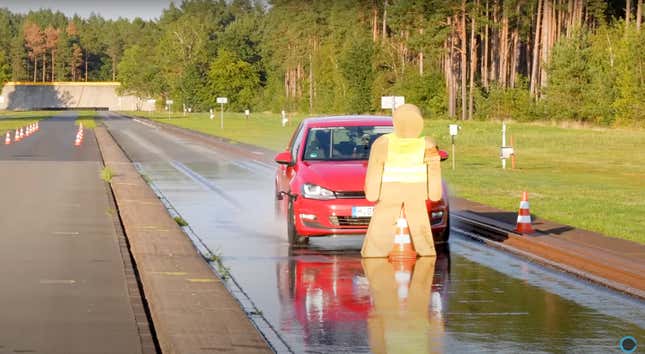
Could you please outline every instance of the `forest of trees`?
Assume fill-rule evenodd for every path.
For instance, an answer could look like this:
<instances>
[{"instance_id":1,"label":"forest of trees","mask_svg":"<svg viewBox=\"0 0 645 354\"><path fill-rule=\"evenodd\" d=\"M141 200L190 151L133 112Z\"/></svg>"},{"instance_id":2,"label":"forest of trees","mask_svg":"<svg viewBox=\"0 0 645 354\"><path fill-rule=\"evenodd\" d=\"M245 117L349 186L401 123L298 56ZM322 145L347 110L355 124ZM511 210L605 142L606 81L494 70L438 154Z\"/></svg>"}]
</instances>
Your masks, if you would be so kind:
<instances>
[{"instance_id":1,"label":"forest of trees","mask_svg":"<svg viewBox=\"0 0 645 354\"><path fill-rule=\"evenodd\" d=\"M213 107L217 96L229 96L231 110L285 110L309 113L358 113L378 111L382 95L404 95L407 101L421 106L427 117L462 119L567 120L606 125L645 126L645 33L642 29L643 0L604 1L590 0L272 0L186 0L177 5L171 4L157 20L107 20L95 14L86 19L44 9L20 15L0 8L0 81L120 81L124 91L162 102L167 98L198 111Z\"/></svg>"}]
</instances>

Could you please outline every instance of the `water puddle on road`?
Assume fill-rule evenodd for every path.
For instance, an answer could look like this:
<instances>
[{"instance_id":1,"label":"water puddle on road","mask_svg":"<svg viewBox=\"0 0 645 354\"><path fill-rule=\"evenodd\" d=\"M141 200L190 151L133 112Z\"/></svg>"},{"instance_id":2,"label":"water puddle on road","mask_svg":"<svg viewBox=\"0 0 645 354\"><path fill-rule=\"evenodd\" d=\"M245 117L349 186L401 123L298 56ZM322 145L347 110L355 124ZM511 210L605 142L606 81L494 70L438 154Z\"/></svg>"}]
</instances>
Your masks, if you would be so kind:
<instances>
[{"instance_id":1,"label":"water puddle on road","mask_svg":"<svg viewBox=\"0 0 645 354\"><path fill-rule=\"evenodd\" d=\"M468 351L506 353L531 352L610 352L618 350L616 344L625 334L643 339L643 304L581 282L567 289L581 288L581 294L567 294L570 298L549 291L560 286L566 276L544 271L541 281L537 265L525 266L528 277L513 277L470 259L474 251L460 244L444 250L435 258L420 259L414 264L395 264L379 259L361 259L356 252L331 251L303 249L292 251L289 256L278 260L224 257L232 273L294 352L333 352L420 353L443 352L463 353ZM590 296L596 293L597 301L575 298ZM254 281L262 283L260 287L252 285Z\"/></svg>"},{"instance_id":2,"label":"water puddle on road","mask_svg":"<svg viewBox=\"0 0 645 354\"><path fill-rule=\"evenodd\" d=\"M277 351L301 353L385 353L484 352L507 353L530 352L619 352L617 345L622 337L630 335L645 343L645 303L618 294L454 235L449 249L442 249L436 258L419 259L415 263L395 264L380 259L362 260L358 252L362 241L360 237L312 240L308 247L289 249L281 219L276 217L272 196L272 177L263 170L256 174L242 173L243 169L225 161L216 163L205 160L198 163L189 161L173 165L171 161L138 164L139 169L145 174L168 204L190 224L187 228L202 251L219 255L229 276L227 283L245 306L250 318L265 332Z\"/></svg>"}]
</instances>

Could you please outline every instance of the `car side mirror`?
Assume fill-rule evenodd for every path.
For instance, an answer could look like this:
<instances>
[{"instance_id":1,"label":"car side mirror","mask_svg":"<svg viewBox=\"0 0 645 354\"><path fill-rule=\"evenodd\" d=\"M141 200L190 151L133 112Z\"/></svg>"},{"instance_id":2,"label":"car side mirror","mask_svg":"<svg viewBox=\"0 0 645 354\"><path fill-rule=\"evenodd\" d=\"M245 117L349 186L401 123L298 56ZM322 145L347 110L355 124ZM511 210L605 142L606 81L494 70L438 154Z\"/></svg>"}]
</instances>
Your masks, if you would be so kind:
<instances>
[{"instance_id":1,"label":"car side mirror","mask_svg":"<svg viewBox=\"0 0 645 354\"><path fill-rule=\"evenodd\" d=\"M276 155L274 161L280 164L291 165L293 161L292 160L291 152L289 151L285 151Z\"/></svg>"},{"instance_id":2,"label":"car side mirror","mask_svg":"<svg viewBox=\"0 0 645 354\"><path fill-rule=\"evenodd\" d=\"M440 161L444 161L448 159L449 156L447 152L443 150L439 150L440 160Z\"/></svg>"}]
</instances>

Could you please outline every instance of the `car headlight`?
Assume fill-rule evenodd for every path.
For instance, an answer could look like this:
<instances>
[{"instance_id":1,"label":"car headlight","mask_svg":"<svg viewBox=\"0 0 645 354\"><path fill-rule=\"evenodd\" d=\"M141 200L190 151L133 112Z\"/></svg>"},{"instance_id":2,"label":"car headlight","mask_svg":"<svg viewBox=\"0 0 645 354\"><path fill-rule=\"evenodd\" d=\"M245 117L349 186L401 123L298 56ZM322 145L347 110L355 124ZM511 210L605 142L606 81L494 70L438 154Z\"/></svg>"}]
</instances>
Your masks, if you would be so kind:
<instances>
[{"instance_id":1,"label":"car headlight","mask_svg":"<svg viewBox=\"0 0 645 354\"><path fill-rule=\"evenodd\" d=\"M334 192L320 186L313 184L303 184L303 197L310 199L326 200L335 199L335 195Z\"/></svg>"}]
</instances>

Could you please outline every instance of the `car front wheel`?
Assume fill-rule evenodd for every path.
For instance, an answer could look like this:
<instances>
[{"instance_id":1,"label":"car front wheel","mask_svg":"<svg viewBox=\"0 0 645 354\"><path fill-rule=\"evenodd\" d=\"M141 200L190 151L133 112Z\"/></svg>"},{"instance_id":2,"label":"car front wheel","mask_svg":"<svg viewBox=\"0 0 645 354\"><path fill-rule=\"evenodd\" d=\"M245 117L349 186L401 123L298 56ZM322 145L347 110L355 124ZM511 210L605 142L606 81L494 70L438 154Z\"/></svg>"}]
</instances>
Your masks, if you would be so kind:
<instances>
[{"instance_id":1,"label":"car front wheel","mask_svg":"<svg viewBox=\"0 0 645 354\"><path fill-rule=\"evenodd\" d=\"M293 208L293 201L289 200L288 204L287 223L287 228L288 240L290 245L304 245L308 243L309 239L308 237L300 236L298 235L295 224L295 216Z\"/></svg>"},{"instance_id":2,"label":"car front wheel","mask_svg":"<svg viewBox=\"0 0 645 354\"><path fill-rule=\"evenodd\" d=\"M448 243L448 242L450 235L450 219L448 218L445 229L434 238L435 244L439 244Z\"/></svg>"}]
</instances>

